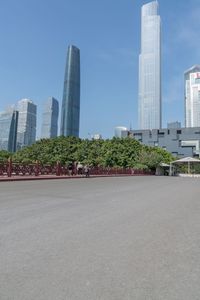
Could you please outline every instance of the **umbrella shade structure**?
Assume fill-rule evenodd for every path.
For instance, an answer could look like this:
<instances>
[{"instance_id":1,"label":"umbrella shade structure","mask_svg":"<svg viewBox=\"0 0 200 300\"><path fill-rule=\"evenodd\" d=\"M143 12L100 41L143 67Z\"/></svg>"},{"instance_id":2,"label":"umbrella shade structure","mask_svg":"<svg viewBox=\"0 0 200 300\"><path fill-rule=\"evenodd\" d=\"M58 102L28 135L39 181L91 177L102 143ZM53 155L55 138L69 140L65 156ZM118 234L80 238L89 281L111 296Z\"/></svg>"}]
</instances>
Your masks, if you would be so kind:
<instances>
[{"instance_id":1,"label":"umbrella shade structure","mask_svg":"<svg viewBox=\"0 0 200 300\"><path fill-rule=\"evenodd\" d=\"M174 163L174 165L176 164L180 164L184 163L188 165L188 174L190 174L190 169L191 163L200 163L200 160L195 158L189 157L184 157L186 158L182 158L178 160L174 161L170 163L170 175L172 175L172 167Z\"/></svg>"}]
</instances>

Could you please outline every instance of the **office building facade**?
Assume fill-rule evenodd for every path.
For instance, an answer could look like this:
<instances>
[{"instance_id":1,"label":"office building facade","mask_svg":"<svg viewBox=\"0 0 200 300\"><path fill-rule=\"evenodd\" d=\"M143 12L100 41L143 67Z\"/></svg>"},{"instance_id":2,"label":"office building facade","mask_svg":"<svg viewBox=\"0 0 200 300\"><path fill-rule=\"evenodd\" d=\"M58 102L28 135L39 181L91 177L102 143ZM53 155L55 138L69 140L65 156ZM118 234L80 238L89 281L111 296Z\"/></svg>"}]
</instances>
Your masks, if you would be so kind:
<instances>
[{"instance_id":1,"label":"office building facade","mask_svg":"<svg viewBox=\"0 0 200 300\"><path fill-rule=\"evenodd\" d=\"M52 138L57 137L58 129L58 121L59 109L59 105L58 101L54 98L53 97L49 97L47 101L44 104L44 108L42 116L41 139L42 138Z\"/></svg>"},{"instance_id":2,"label":"office building facade","mask_svg":"<svg viewBox=\"0 0 200 300\"><path fill-rule=\"evenodd\" d=\"M5 150L11 152L15 152L16 150L17 133L18 119L18 111L14 110L11 109L0 113L0 150Z\"/></svg>"},{"instance_id":3,"label":"office building facade","mask_svg":"<svg viewBox=\"0 0 200 300\"><path fill-rule=\"evenodd\" d=\"M154 147L159 147L166 150L171 153L176 157L180 157L180 158L189 156L194 157L200 157L200 127L195 127L191 128L174 128L166 129L140 130L136 130L124 131L124 135L128 136L137 140L141 142L142 144Z\"/></svg>"},{"instance_id":4,"label":"office building facade","mask_svg":"<svg viewBox=\"0 0 200 300\"><path fill-rule=\"evenodd\" d=\"M185 94L185 127L196 127L200 126L200 65L195 65L184 73Z\"/></svg>"},{"instance_id":5,"label":"office building facade","mask_svg":"<svg viewBox=\"0 0 200 300\"><path fill-rule=\"evenodd\" d=\"M60 135L67 136L72 136L79 137L79 132L80 110L80 50L72 45L68 47L66 67L65 70L63 96L61 114L61 118Z\"/></svg>"},{"instance_id":6,"label":"office building facade","mask_svg":"<svg viewBox=\"0 0 200 300\"><path fill-rule=\"evenodd\" d=\"M153 1L142 6L141 13L141 52L139 56L139 94L138 113L139 129L158 129L162 127L161 106L161 20L158 14L158 1Z\"/></svg>"},{"instance_id":7,"label":"office building facade","mask_svg":"<svg viewBox=\"0 0 200 300\"><path fill-rule=\"evenodd\" d=\"M37 108L36 106L31 100L27 99L23 99L18 102L17 110L19 111L18 125L17 136L17 149L21 149L22 147L30 145L34 143L36 139L36 118Z\"/></svg>"}]
</instances>

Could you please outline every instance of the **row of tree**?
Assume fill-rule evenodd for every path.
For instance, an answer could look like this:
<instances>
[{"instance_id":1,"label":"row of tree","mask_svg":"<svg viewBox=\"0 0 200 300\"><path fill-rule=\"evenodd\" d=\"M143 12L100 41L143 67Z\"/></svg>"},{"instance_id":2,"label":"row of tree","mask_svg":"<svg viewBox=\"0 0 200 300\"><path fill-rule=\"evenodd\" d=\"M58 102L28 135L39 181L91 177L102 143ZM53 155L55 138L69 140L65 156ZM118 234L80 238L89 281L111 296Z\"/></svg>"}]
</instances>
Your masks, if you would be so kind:
<instances>
[{"instance_id":1,"label":"row of tree","mask_svg":"<svg viewBox=\"0 0 200 300\"><path fill-rule=\"evenodd\" d=\"M6 151L0 151L0 159L5 160L11 157L14 162L31 163L38 161L42 164L54 164L58 161L62 164L69 164L75 161L93 166L114 167L131 167L137 169L154 169L162 162L168 163L173 160L173 156L163 149L156 147L151 147L143 145L139 142L131 138L116 138L105 140L95 140L81 139L73 137L59 137L52 139L43 139L28 147L26 147L13 154Z\"/></svg>"}]
</instances>

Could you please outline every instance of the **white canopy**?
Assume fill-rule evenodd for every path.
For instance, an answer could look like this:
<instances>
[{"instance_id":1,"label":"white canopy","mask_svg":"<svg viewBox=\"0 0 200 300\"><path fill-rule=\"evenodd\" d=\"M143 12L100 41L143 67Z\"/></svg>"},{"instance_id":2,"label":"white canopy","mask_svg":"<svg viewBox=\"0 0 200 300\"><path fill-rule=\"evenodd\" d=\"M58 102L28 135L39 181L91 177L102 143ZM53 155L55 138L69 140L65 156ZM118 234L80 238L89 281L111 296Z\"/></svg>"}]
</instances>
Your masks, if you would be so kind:
<instances>
[{"instance_id":1,"label":"white canopy","mask_svg":"<svg viewBox=\"0 0 200 300\"><path fill-rule=\"evenodd\" d=\"M172 165L174 164L187 163L188 165L188 174L190 174L190 164L193 163L200 163L200 160L195 158L189 157L185 157L180 159L175 161L174 161L170 163L170 175L172 175Z\"/></svg>"},{"instance_id":2,"label":"white canopy","mask_svg":"<svg viewBox=\"0 0 200 300\"><path fill-rule=\"evenodd\" d=\"M172 164L175 163L191 163L195 162L200 163L200 160L195 158L189 157L186 157L182 158L178 160L172 162Z\"/></svg>"}]
</instances>

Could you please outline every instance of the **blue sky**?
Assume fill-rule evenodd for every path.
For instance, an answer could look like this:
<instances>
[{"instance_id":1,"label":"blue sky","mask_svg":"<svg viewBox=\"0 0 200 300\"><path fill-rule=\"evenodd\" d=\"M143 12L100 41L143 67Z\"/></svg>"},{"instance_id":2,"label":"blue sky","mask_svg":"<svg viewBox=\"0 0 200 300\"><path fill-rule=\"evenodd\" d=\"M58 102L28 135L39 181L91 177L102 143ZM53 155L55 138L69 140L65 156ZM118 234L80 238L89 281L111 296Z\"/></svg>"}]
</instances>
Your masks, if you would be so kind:
<instances>
[{"instance_id":1,"label":"blue sky","mask_svg":"<svg viewBox=\"0 0 200 300\"><path fill-rule=\"evenodd\" d=\"M135 0L18 0L0 0L1 7L0 14L0 111L4 110L9 104L15 104L22 98L31 98L38 106L38 125L37 136L40 136L42 105L49 96L53 96L58 99L61 106L66 55L68 45L73 44L80 48L81 54L81 104L80 137L88 138L90 134L101 133L105 139L113 136L115 126L125 126L137 129L138 70L138 57L140 50L140 10L142 5L149 1ZM168 121L181 121L184 125L184 105L183 72L194 64L200 64L200 53L199 49L200 37L200 0L159 0L160 12L162 23L162 79L163 113L163 127L165 127Z\"/></svg>"}]
</instances>

